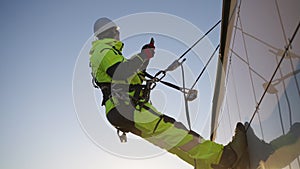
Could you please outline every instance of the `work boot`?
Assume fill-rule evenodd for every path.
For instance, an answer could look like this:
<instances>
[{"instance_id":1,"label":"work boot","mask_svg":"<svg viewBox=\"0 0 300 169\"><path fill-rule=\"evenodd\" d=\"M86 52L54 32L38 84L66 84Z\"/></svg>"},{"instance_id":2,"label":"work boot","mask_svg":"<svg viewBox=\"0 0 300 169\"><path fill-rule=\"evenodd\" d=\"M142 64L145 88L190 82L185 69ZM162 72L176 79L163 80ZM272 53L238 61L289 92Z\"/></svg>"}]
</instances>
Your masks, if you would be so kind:
<instances>
[{"instance_id":1,"label":"work boot","mask_svg":"<svg viewBox=\"0 0 300 169\"><path fill-rule=\"evenodd\" d=\"M219 164L212 164L211 167L215 169L222 169L235 168L242 157L245 151L246 151L247 145L246 133L245 128L243 124L239 122L240 123L237 123L235 131L235 134L231 142L224 147L223 151Z\"/></svg>"}]
</instances>

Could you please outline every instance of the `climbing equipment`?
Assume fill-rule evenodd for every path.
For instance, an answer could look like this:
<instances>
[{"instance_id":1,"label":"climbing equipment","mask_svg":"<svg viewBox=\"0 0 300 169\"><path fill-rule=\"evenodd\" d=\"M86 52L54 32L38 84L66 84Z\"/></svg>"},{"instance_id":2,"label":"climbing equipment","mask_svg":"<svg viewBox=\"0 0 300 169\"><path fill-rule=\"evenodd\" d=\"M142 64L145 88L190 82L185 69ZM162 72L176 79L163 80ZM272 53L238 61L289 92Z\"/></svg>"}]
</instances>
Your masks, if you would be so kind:
<instances>
[{"instance_id":1,"label":"climbing equipment","mask_svg":"<svg viewBox=\"0 0 300 169\"><path fill-rule=\"evenodd\" d=\"M163 84L180 91L189 95L191 95L191 96L187 98L192 98L196 95L197 91L193 90L192 89L198 81L202 75L207 66L210 62L213 56L219 47L219 44L217 47L203 69L192 86L192 88L191 89L183 88L168 82L162 81L162 80L166 75L166 73L172 71L176 69L183 64L186 60L186 58L183 58L188 52L193 48L205 37L219 24L221 23L221 20L220 20L212 27L201 37L189 48L177 59L172 62L166 69L158 71L155 75L156 76L151 76L150 74L146 73L146 76L153 80L156 84L156 82L160 82ZM180 62L180 58L181 60L182 58L184 59ZM190 99L192 100L194 99Z\"/></svg>"},{"instance_id":2,"label":"climbing equipment","mask_svg":"<svg viewBox=\"0 0 300 169\"><path fill-rule=\"evenodd\" d=\"M188 101L192 101L197 98L198 91L194 89L193 89L196 84L206 69L208 65L218 49L220 45L218 45L200 73L193 84L191 88L186 88L185 86L184 71L183 64L186 60L186 58L182 58L193 48L205 37L220 23L221 23L221 20L220 20L212 27L200 38L189 48L177 59L170 64L166 69L158 71L154 76L153 76L148 73L144 74L151 80L146 81L151 84L150 86L150 90L154 89L154 86L155 88L157 82L161 82L163 84L179 91L183 93L184 97L185 103L186 116L189 128L191 131L191 125L189 115ZM173 71L179 67L181 67L182 75L183 82L182 87L177 86L177 85L161 80L166 76L167 72ZM179 60L183 59L182 60L182 61Z\"/></svg>"}]
</instances>

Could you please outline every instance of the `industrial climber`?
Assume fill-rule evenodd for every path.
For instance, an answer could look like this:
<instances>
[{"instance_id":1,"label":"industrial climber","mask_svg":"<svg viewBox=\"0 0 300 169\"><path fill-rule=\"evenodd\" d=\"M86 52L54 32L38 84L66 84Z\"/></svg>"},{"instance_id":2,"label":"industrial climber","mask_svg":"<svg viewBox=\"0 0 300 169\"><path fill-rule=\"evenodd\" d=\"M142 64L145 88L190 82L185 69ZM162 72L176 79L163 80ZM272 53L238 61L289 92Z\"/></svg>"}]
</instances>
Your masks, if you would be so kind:
<instances>
[{"instance_id":1,"label":"industrial climber","mask_svg":"<svg viewBox=\"0 0 300 169\"><path fill-rule=\"evenodd\" d=\"M150 103L149 98L151 88L151 84L148 84L146 80L146 69L151 59L155 54L155 47L153 39L142 47L140 52L128 59L123 56L122 51L124 45L120 40L120 36L119 27L111 20L105 17L97 20L94 24L94 36L96 40L92 42L92 47L90 50L90 64L93 80L93 85L101 90L103 95L102 105L105 106L105 110L107 119L117 130L121 141L126 141L126 133L130 132L147 140L153 144L175 154L179 157L197 168L209 169L210 168L231 168L235 167L242 156L247 147L245 131L243 124L239 123L237 124L234 136L232 142L225 146L203 138L195 132L187 129L182 123L160 112Z\"/></svg>"}]
</instances>

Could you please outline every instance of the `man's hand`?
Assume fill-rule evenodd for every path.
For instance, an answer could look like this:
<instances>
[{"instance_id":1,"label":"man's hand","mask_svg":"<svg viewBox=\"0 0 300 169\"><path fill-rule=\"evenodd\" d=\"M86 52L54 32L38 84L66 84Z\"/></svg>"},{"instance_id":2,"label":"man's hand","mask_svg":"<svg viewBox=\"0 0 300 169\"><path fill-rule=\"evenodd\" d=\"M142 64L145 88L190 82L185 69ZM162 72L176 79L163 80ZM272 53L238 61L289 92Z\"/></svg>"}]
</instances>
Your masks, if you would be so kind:
<instances>
[{"instance_id":1,"label":"man's hand","mask_svg":"<svg viewBox=\"0 0 300 169\"><path fill-rule=\"evenodd\" d=\"M154 55L155 53L154 39L152 37L150 43L143 46L141 52L141 57L142 57L147 60L151 59Z\"/></svg>"}]
</instances>

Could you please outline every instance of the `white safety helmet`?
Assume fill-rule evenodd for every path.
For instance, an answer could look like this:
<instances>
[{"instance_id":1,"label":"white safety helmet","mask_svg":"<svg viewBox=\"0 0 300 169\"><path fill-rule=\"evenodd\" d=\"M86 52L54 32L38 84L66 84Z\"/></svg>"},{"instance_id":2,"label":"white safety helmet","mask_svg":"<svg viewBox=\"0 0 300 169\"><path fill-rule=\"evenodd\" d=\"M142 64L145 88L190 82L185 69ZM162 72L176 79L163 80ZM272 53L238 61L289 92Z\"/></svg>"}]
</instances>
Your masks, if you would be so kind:
<instances>
[{"instance_id":1,"label":"white safety helmet","mask_svg":"<svg viewBox=\"0 0 300 169\"><path fill-rule=\"evenodd\" d=\"M99 18L94 24L94 35L95 37L101 33L109 29L115 27L118 31L119 29L119 27L111 20L105 17L101 18Z\"/></svg>"}]
</instances>

